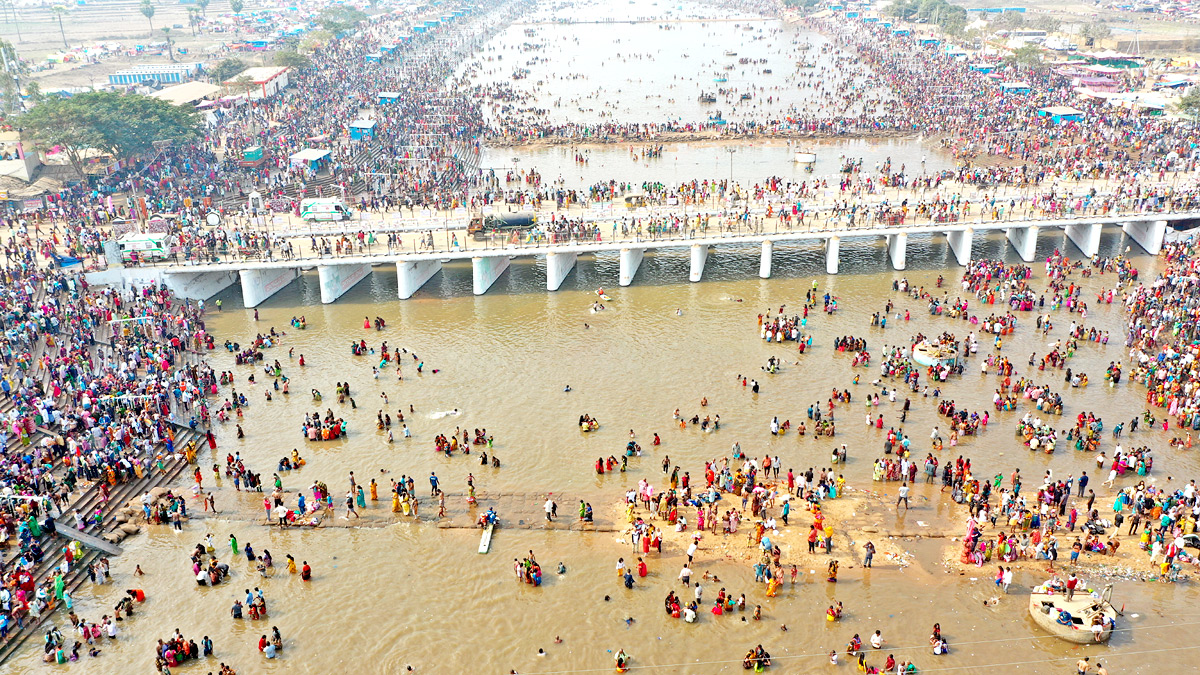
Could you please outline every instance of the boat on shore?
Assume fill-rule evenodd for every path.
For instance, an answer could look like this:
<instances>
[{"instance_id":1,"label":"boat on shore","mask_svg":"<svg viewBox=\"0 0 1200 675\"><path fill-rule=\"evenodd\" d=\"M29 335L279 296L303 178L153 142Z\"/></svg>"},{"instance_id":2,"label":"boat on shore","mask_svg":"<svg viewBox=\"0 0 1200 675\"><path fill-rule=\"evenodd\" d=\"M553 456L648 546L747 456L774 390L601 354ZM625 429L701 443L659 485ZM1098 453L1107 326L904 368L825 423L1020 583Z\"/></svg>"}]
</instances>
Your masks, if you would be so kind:
<instances>
[{"instance_id":1,"label":"boat on shore","mask_svg":"<svg viewBox=\"0 0 1200 675\"><path fill-rule=\"evenodd\" d=\"M1029 612L1035 623L1058 638L1077 644L1087 644L1105 642L1112 636L1118 612L1111 604L1112 584L1107 585L1099 597L1079 589L1069 601L1064 591L1044 584L1034 588L1030 596Z\"/></svg>"}]
</instances>

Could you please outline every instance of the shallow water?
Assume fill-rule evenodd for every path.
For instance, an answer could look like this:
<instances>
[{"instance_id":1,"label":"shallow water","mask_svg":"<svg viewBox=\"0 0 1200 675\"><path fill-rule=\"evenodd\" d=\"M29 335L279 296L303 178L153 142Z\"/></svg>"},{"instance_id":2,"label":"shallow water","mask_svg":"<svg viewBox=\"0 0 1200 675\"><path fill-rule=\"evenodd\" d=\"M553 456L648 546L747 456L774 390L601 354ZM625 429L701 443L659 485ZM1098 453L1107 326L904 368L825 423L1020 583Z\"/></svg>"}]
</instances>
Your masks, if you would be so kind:
<instances>
[{"instance_id":1,"label":"shallow water","mask_svg":"<svg viewBox=\"0 0 1200 675\"><path fill-rule=\"evenodd\" d=\"M777 120L789 114L857 115L865 109L862 102L846 103L842 97L856 91L867 90L873 100L889 100L889 94L869 83L865 71L835 62L835 54L825 36L779 20L752 19L689 2L670 6L638 0L625 7L598 2L581 2L558 11L548 10L505 30L486 44L484 50L456 72L470 74L473 84L500 84L532 98L513 104L518 108L546 109L546 118L553 124L637 123L704 122L719 113L730 122ZM618 21L640 18L653 19L643 23L607 23L545 24L540 21L595 21L610 17ZM511 116L512 110L488 110L492 120ZM715 103L700 103L702 92L716 95ZM734 21L701 20L718 17L738 19Z\"/></svg>"},{"instance_id":2,"label":"shallow water","mask_svg":"<svg viewBox=\"0 0 1200 675\"><path fill-rule=\"evenodd\" d=\"M892 159L893 171L914 175L953 168L953 160L916 139L823 139L795 141L742 141L675 143L667 144L661 157L647 159L643 154L646 143L574 146L569 145L485 148L481 162L483 169L494 169L501 178L508 172L537 170L544 183L568 189L585 189L595 184L612 180L640 185L644 182L660 182L670 186L694 180L723 181L732 177L736 183L749 186L762 184L770 176L797 183L824 179L832 186L820 202L838 200L837 182L844 162L861 160L863 169L875 176L887 160ZM800 150L817 154L817 161L811 165L796 163L793 156ZM586 163L577 162L577 155L586 158ZM517 182L507 187L520 187Z\"/></svg>"},{"instance_id":3,"label":"shallow water","mask_svg":"<svg viewBox=\"0 0 1200 675\"><path fill-rule=\"evenodd\" d=\"M682 252L648 256L633 286L617 289L614 257L583 258L560 292L545 293L540 262L518 261L486 296L470 296L470 268L450 265L409 302L395 300L395 277L382 268L334 305L320 305L315 275L307 274L262 306L257 324L233 292L225 295L225 312L208 319L212 331L242 341L301 312L310 322L267 355L285 362L294 394L266 403L257 385L239 442L228 424L220 429L220 456L238 450L251 468L269 476L277 459L298 446L309 465L283 479L291 490L321 479L338 490L352 470L363 480L381 469L421 476L435 470L449 492L462 492L469 471L483 491L568 492L586 496L600 510L643 476L661 484L661 456L700 475L703 459L724 456L735 440L754 457L770 451L795 469L825 465L831 440L769 435L770 417L798 419L833 386L852 388L857 402L838 411L838 442L849 445L850 462L841 468L852 485L871 487L870 464L883 442L875 430L862 427L862 399L876 370L863 371L864 385L850 386L849 358L830 349L833 336L865 335L876 349L920 331L966 333L962 323L927 315L917 303L897 298L897 308L913 311L908 325L871 330L868 319L890 296L894 277L931 287L939 272L955 279L945 241L913 239L906 272L888 271L881 245L864 239L843 242L842 274L827 278L819 249L776 247L774 278L758 280L756 250L715 249L701 283L686 284L687 258ZM768 600L745 566L721 561L718 550L701 551L697 567L718 573L726 588L764 606L762 623L704 614L696 626L666 619L660 605L681 563L679 550L649 557L653 575L628 592L611 576L614 559L631 553L613 534L502 529L489 556L476 556L476 533L405 523L386 528L277 532L249 522L193 521L180 536L162 528L127 541L127 553L114 561L115 586L78 593L79 614L93 620L113 606L118 590L140 585L152 598L101 658L87 662L88 673L152 668L151 646L177 626L188 636L212 636L220 659L245 672L323 672L348 665L364 672L396 672L409 662L420 672L602 672L611 667L609 649L625 648L640 666L657 666L661 672L736 672L745 649L762 642L777 658L778 672L811 672L856 632L865 637L880 628L897 658L914 658L924 671L1018 662L1022 672L1061 672L1068 664L1044 660L1095 654L1118 672L1137 672L1147 650L1186 639L1195 586L1121 583L1115 597L1140 616L1107 647L1075 648L1041 635L1027 617L1022 589L1042 579L1018 573L1014 597L991 609L980 604L994 594L988 568L946 580L934 543L905 542L918 564L864 575L847 560L837 587L820 581L821 561L803 565L808 581ZM257 579L240 557L231 587L198 590L187 572L187 553L207 530L223 542L231 531L281 560L286 552L315 566L315 580ZM1070 451L1030 455L1010 433L1019 412L997 413L985 433L941 454L971 456L979 476L1020 467L1026 476L1090 470L1095 463ZM769 355L795 353L758 340L756 314L784 303L798 306L813 281L840 298L841 312L809 314L815 348L773 377L758 371ZM1139 388L1102 386L1102 369L1122 353L1117 339L1107 347L1084 345L1072 365L1093 374L1095 385L1068 393L1067 415L1093 409L1111 426L1141 408ZM420 377L406 364L404 384L371 379L369 359L348 354L349 342L361 338L416 350L427 366ZM497 470L431 452L431 437L458 427L486 427L504 464ZM328 393L321 405L352 421L348 440L335 443L306 443L297 431L314 386ZM390 393L392 406L413 404L413 439L388 445L372 424L381 390ZM934 488L917 485L913 511L883 524L910 527L915 519L958 526L963 512L944 503ZM998 382L971 367L944 392L970 410L983 410ZM270 621L254 627L227 617L233 599L255 584L263 586L272 610ZM647 451L625 474L596 476L591 466L597 456L619 453L633 428ZM702 394L722 420L722 429L710 435L672 427L670 411L697 412ZM548 572L545 586L537 590L512 581L510 560L534 550ZM1159 449L1157 478L1194 476L1199 465L1192 455ZM254 652L257 636L277 624L288 640L282 660L267 664ZM919 449L936 418L933 401L917 400L906 428ZM923 645L934 621L940 621L956 650L935 661ZM1046 343L1023 326L1004 347L1017 362ZM1117 331L1122 320L1116 306L1096 307L1086 323ZM255 506L257 496L233 493L227 481L216 492L218 504ZM838 626L827 626L821 611L835 599L846 603L849 616ZM977 238L978 256L1010 256L1002 238ZM359 410L334 402L333 382L350 381ZM759 373L764 390L756 397L733 382L740 373ZM241 384L251 371L219 352L212 356L218 369L234 369ZM579 434L574 422L585 411L603 422L599 433ZM599 285L614 297L603 314L587 313ZM1101 254L1120 252L1127 244L1116 230L1105 234ZM1165 446L1162 433L1139 432L1125 442ZM386 317L386 332L363 331L362 315ZM1184 651L1157 655L1162 665L1184 665ZM1063 245L1061 235L1041 239L1039 256ZM899 403L880 405L889 425L897 422ZM428 414L458 407L462 416L433 421ZM37 667L31 649L15 668L19 673ZM310 364L301 370L286 358L290 346ZM1059 312L1055 334L1061 335L1071 318ZM561 579L551 572L561 559L570 571ZM1164 625L1173 616L1181 626L1159 630L1137 628ZM136 562L148 572L141 580L129 576ZM779 538L790 553L795 529ZM659 449L648 446L653 431L665 441ZM1112 279L1095 277L1089 290ZM1140 256L1144 272L1156 263Z\"/></svg>"},{"instance_id":4,"label":"shallow water","mask_svg":"<svg viewBox=\"0 0 1200 675\"><path fill-rule=\"evenodd\" d=\"M236 365L224 350L211 354L217 370L232 370L251 401L238 441L232 423L220 426L218 456L200 455L205 467L236 451L268 480L278 459L298 447L309 464L282 478L291 491L321 479L338 491L352 470L362 483L382 469L422 477L435 470L449 493L463 492L468 471L483 492L581 495L603 511L643 477L660 486L662 457L700 476L704 460L725 456L736 440L750 456L778 455L786 468L823 467L835 442L849 447L849 462L839 468L852 486L890 490L870 483L870 463L882 451L881 433L863 425L863 401L878 370L851 371L849 357L830 348L837 335L864 336L876 355L884 345L906 343L915 332L967 334L968 324L928 315L925 306L891 291L894 278L930 288L941 273L953 298L960 272L943 236L910 236L906 272L893 271L880 240L848 237L841 242L841 275L825 276L823 251L815 244L776 244L772 279L758 279L758 247L734 245L712 249L701 283L687 283L687 248L648 253L632 287L618 288L616 254L583 255L559 292L544 291L545 260L519 257L485 296L472 296L469 263L448 264L411 300L397 301L394 268L383 266L335 303L322 306L315 272L309 272L262 305L256 322L235 287L223 294L225 311L207 318L217 337L247 343L271 327L288 332L284 344L265 353L284 364L293 394L264 401L262 370ZM720 545L744 545L744 538L707 539L694 568L718 573L723 583L705 585L710 602L720 586L763 607L762 623L703 613L695 626L668 619L660 608L683 560L679 549L648 557L652 575L627 592L613 577L615 558L632 554L617 534L501 529L488 556L476 555L477 532L403 523L383 528L279 532L237 519L189 521L181 535L160 527L126 541L110 587L80 589L77 613L93 621L112 609L122 588L142 587L150 598L99 658L71 666L93 674L151 672L153 644L177 627L190 638L213 637L218 658L177 672L208 672L221 660L244 672L402 672L408 663L419 673L610 673L612 652L623 647L646 672L694 673L739 672L744 651L760 642L777 658L771 672L808 673L827 668L827 652L880 628L889 644L867 662L880 667L887 653L914 660L923 671L1064 673L1083 654L1119 673L1190 669L1196 586L1119 582L1115 597L1128 613L1109 646L1080 648L1046 637L1027 618L1025 591L1044 577L1018 572L1013 596L990 608L993 568L948 573L939 562L942 541L902 541L915 564L863 573L846 553L838 585L823 582L821 558L802 559L803 583L767 599L746 566L723 560ZM489 150L484 166L510 158L579 187L601 179L674 181L728 176L726 145L682 144L657 161L633 163L626 147L588 148L589 165L576 167L571 149ZM1067 416L1093 410L1111 427L1142 410L1143 390L1127 382L1110 389L1101 378L1107 363L1122 358L1120 308L1090 301L1115 278L1098 276L1084 283L1092 312L1084 324L1111 331L1110 345L1083 344L1071 365L1093 376L1090 388L1065 391ZM971 457L978 477L1020 468L1023 475L1094 473L1094 461L1070 451L1030 454L1011 433L1023 410L995 414L985 432L941 453ZM259 579L241 557L233 561L234 579L226 588L196 588L189 572L188 553L207 531L223 543L231 532L281 563L288 552L314 566L315 580ZM757 314L785 305L797 312L812 283L840 298L838 314L810 313L815 348L799 357L791 346L767 346L758 337ZM856 402L838 409L836 439L770 435L770 418L798 420L833 387L852 389ZM816 176L835 171L839 154L918 166L926 149L909 141L821 143ZM797 177L787 144L737 144L734 177L748 183L770 175ZM882 517L884 528L912 529L916 521L958 529L964 512L924 484L914 486L912 513ZM431 439L460 427L492 433L502 469L483 468L471 457L434 454ZM1156 448L1156 479L1189 480L1200 467L1195 455L1166 449L1166 434L1141 430L1123 441ZM352 356L348 345L360 339L415 351L426 363L422 376L409 361L399 384L391 367L373 379L373 358ZM988 409L999 378L980 376L974 359L943 393L971 411ZM342 416L352 424L346 441L310 444L299 435L303 415L315 408ZM1048 350L1029 314L1003 347L1023 375L1028 353ZM258 626L229 618L231 603L257 584L264 589L272 615ZM384 391L392 417L402 405L414 438L389 444L373 423ZM646 452L623 474L594 474L595 458L619 454L633 429ZM905 428L920 453L937 418L933 400L916 399ZM702 395L723 423L715 434L675 428L670 412L699 413ZM513 581L510 561L532 550L546 569L545 584L537 589ZM1158 264L1111 227L1102 238L1101 255L1113 255L1130 246L1146 280ZM974 256L1018 262L1002 236L976 234ZM267 663L254 647L273 624L286 636L282 659ZM236 493L225 480L215 492L219 507L255 509L260 496ZM799 549L808 519L801 514L779 539L787 563ZM890 298L913 319L871 329L870 318ZM1060 232L1042 231L1038 258L1060 249L1080 255ZM939 621L954 650L933 658L925 639ZM34 643L5 672L41 672ZM671 40L732 24L696 24L663 33ZM848 612L840 625L824 622L823 610L836 599ZM332 396L337 381L350 382L357 411ZM575 422L585 412L602 421L598 433L580 434ZM736 375L758 376L763 389L757 396L735 383ZM589 313L599 286L612 296L604 313ZM759 370L773 354L789 363L774 377ZM897 425L900 402L871 410ZM387 319L383 333L362 329L363 316ZM1073 316L1059 311L1053 338L1062 337ZM586 36L611 27L552 27ZM307 330L287 329L294 315L306 315ZM1035 288L1045 288L1044 267L1035 264ZM302 370L286 353L290 347L309 364ZM431 414L456 408L463 414L434 420ZM1047 372L1036 380L1057 385L1061 375ZM314 387L326 393L319 405L307 393ZM560 560L569 570L561 579L552 572ZM562 502L560 512L570 520L574 506ZM649 446L656 431L664 445ZM135 563L148 575L131 576Z\"/></svg>"}]
</instances>

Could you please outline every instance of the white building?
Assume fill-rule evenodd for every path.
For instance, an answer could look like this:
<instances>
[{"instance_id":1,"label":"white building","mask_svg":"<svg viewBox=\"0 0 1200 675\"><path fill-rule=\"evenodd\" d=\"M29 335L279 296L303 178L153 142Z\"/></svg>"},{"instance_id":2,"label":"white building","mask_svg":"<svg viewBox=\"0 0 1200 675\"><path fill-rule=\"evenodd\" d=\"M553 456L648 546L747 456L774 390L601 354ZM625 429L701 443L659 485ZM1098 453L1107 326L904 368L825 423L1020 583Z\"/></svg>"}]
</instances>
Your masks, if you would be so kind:
<instances>
[{"instance_id":1,"label":"white building","mask_svg":"<svg viewBox=\"0 0 1200 675\"><path fill-rule=\"evenodd\" d=\"M223 82L223 86L229 96L247 93L251 99L269 98L288 86L287 66L269 66L267 67L255 67L249 68L234 77Z\"/></svg>"},{"instance_id":2,"label":"white building","mask_svg":"<svg viewBox=\"0 0 1200 675\"><path fill-rule=\"evenodd\" d=\"M27 147L19 130L0 131L0 176L10 176L26 182L30 181L41 162L37 151L31 147Z\"/></svg>"}]
</instances>

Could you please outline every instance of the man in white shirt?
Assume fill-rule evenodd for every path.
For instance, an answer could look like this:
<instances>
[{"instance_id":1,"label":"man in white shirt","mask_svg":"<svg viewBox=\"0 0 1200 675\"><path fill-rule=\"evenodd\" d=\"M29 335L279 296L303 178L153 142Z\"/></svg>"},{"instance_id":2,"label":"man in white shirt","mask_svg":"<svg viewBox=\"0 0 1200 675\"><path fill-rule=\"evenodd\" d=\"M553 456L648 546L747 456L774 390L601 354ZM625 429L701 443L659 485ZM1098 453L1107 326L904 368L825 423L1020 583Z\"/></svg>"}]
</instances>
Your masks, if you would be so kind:
<instances>
[{"instance_id":1,"label":"man in white shirt","mask_svg":"<svg viewBox=\"0 0 1200 675\"><path fill-rule=\"evenodd\" d=\"M902 501L904 504L907 511L909 508L909 501L908 497L910 489L907 485L907 483L902 483L902 485L899 489L899 495L896 504L897 510Z\"/></svg>"},{"instance_id":2,"label":"man in white shirt","mask_svg":"<svg viewBox=\"0 0 1200 675\"><path fill-rule=\"evenodd\" d=\"M685 586L689 585L692 572L688 566L684 565L679 574L678 579L682 581L683 585Z\"/></svg>"},{"instance_id":3,"label":"man in white shirt","mask_svg":"<svg viewBox=\"0 0 1200 675\"><path fill-rule=\"evenodd\" d=\"M545 516L548 522L553 520L552 515L554 508L554 503L552 499L548 498L544 504Z\"/></svg>"}]
</instances>

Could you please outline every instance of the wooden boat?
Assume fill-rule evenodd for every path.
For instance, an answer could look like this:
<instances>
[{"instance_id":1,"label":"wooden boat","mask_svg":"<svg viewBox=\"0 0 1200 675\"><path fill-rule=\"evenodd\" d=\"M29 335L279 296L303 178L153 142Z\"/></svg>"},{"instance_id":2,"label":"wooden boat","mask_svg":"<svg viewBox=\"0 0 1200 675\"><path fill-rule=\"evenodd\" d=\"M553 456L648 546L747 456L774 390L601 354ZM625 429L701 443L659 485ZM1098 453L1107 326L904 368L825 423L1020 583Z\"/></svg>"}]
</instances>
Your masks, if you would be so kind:
<instances>
[{"instance_id":1,"label":"wooden boat","mask_svg":"<svg viewBox=\"0 0 1200 675\"><path fill-rule=\"evenodd\" d=\"M951 366L955 365L957 360L957 355L952 348L944 347L937 345L933 345L927 342L923 342L913 346L912 353L912 360L924 366L932 366L936 364L940 365Z\"/></svg>"},{"instance_id":2,"label":"wooden boat","mask_svg":"<svg viewBox=\"0 0 1200 675\"><path fill-rule=\"evenodd\" d=\"M484 529L482 533L478 551L479 554L488 554L495 527L495 523L487 525Z\"/></svg>"},{"instance_id":3,"label":"wooden boat","mask_svg":"<svg viewBox=\"0 0 1200 675\"><path fill-rule=\"evenodd\" d=\"M794 155L794 160L796 163L807 164L815 163L817 157L815 153L808 151L797 151Z\"/></svg>"},{"instance_id":4,"label":"wooden boat","mask_svg":"<svg viewBox=\"0 0 1200 675\"><path fill-rule=\"evenodd\" d=\"M1081 590L1077 590L1072 600L1068 601L1065 592L1056 591L1043 585L1034 588L1030 596L1029 613L1039 626L1059 638L1077 644L1088 644L1107 641L1111 636L1118 614L1111 604L1112 585L1108 584L1099 599ZM1097 632L1090 629L1096 617L1103 619L1103 628Z\"/></svg>"}]
</instances>

